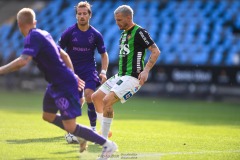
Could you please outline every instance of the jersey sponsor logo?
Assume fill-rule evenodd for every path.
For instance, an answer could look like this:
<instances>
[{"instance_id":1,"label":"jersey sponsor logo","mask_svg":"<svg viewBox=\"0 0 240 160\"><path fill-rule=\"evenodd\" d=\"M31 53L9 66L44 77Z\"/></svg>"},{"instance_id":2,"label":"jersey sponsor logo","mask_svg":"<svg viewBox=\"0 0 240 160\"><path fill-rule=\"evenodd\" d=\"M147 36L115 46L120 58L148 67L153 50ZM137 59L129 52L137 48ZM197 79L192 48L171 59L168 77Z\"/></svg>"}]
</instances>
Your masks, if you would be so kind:
<instances>
[{"instance_id":1,"label":"jersey sponsor logo","mask_svg":"<svg viewBox=\"0 0 240 160\"><path fill-rule=\"evenodd\" d=\"M151 44L150 43L144 35L142 31L139 32L139 33L146 44L147 45Z\"/></svg>"},{"instance_id":2,"label":"jersey sponsor logo","mask_svg":"<svg viewBox=\"0 0 240 160\"><path fill-rule=\"evenodd\" d=\"M130 91L128 92L123 96L124 100L126 100L132 97L132 93Z\"/></svg>"},{"instance_id":3,"label":"jersey sponsor logo","mask_svg":"<svg viewBox=\"0 0 240 160\"><path fill-rule=\"evenodd\" d=\"M121 85L123 81L121 80L120 80L115 84L120 85Z\"/></svg>"},{"instance_id":4,"label":"jersey sponsor logo","mask_svg":"<svg viewBox=\"0 0 240 160\"><path fill-rule=\"evenodd\" d=\"M69 101L64 97L60 97L62 98L58 98L55 102L58 108L60 108L62 110L66 110L69 106Z\"/></svg>"},{"instance_id":5,"label":"jersey sponsor logo","mask_svg":"<svg viewBox=\"0 0 240 160\"><path fill-rule=\"evenodd\" d=\"M123 44L122 46L121 44L120 55L118 56L123 57L127 56L130 52L129 45L127 44Z\"/></svg>"},{"instance_id":6,"label":"jersey sponsor logo","mask_svg":"<svg viewBox=\"0 0 240 160\"><path fill-rule=\"evenodd\" d=\"M137 73L140 73L141 71L141 62L142 56L142 52L138 52L137 57Z\"/></svg>"},{"instance_id":7,"label":"jersey sponsor logo","mask_svg":"<svg viewBox=\"0 0 240 160\"><path fill-rule=\"evenodd\" d=\"M76 51L89 51L91 49L89 48L85 48L77 47L73 47L73 50Z\"/></svg>"}]
</instances>

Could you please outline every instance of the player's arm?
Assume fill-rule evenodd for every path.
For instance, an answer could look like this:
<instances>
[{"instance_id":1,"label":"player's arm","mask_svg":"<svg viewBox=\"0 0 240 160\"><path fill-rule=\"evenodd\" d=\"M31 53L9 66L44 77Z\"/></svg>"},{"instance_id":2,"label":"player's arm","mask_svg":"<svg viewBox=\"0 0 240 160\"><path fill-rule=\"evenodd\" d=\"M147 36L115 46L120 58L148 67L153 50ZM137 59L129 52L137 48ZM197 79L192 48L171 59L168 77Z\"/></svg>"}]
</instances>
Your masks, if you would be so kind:
<instances>
[{"instance_id":1,"label":"player's arm","mask_svg":"<svg viewBox=\"0 0 240 160\"><path fill-rule=\"evenodd\" d=\"M74 73L74 70L72 62L68 54L62 49L60 49L60 56L68 68L70 68L73 72L78 81L78 87L79 91L82 91L83 90L85 86L85 82L81 79Z\"/></svg>"},{"instance_id":2,"label":"player's arm","mask_svg":"<svg viewBox=\"0 0 240 160\"><path fill-rule=\"evenodd\" d=\"M148 48L149 49L151 53L149 59L146 64L144 70L149 72L153 67L155 64L160 54L160 51L156 44L155 43Z\"/></svg>"},{"instance_id":3,"label":"player's arm","mask_svg":"<svg viewBox=\"0 0 240 160\"><path fill-rule=\"evenodd\" d=\"M151 53L149 59L146 64L143 70L139 75L138 79L140 80L139 84L142 85L147 81L148 75L150 70L152 69L156 62L160 54L160 51L156 44L155 43L153 44L149 47L147 48L149 49Z\"/></svg>"},{"instance_id":4,"label":"player's arm","mask_svg":"<svg viewBox=\"0 0 240 160\"><path fill-rule=\"evenodd\" d=\"M107 76L106 75L109 63L109 60L107 52L106 52L102 54L101 55L101 67L102 69L99 75L100 79L101 77L101 82L102 84L107 80Z\"/></svg>"},{"instance_id":5,"label":"player's arm","mask_svg":"<svg viewBox=\"0 0 240 160\"><path fill-rule=\"evenodd\" d=\"M23 54L22 55L11 62L5 65L0 67L0 75L5 74L16 71L20 69L26 65L32 60L32 56L27 55Z\"/></svg>"},{"instance_id":6,"label":"player's arm","mask_svg":"<svg viewBox=\"0 0 240 160\"><path fill-rule=\"evenodd\" d=\"M74 70L72 62L68 54L62 49L60 49L60 56L61 58L69 69L71 69L74 73Z\"/></svg>"}]
</instances>

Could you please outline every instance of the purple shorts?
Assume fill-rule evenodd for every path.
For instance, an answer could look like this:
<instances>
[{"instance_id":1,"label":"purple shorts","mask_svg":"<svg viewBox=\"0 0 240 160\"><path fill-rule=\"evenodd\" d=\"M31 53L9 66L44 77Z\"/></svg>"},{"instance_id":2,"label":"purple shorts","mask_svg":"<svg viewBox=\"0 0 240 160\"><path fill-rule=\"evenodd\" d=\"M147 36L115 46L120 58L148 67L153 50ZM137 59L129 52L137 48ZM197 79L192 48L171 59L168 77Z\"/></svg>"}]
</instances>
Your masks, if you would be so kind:
<instances>
[{"instance_id":1,"label":"purple shorts","mask_svg":"<svg viewBox=\"0 0 240 160\"><path fill-rule=\"evenodd\" d=\"M96 91L97 87L101 86L100 85L100 80L98 76L98 72L96 71L91 71L93 72L89 72L84 74L78 74L79 77L84 81L85 81L85 88L83 89L90 89L94 91ZM82 98L83 96L83 92L81 92L83 91L79 92L79 97Z\"/></svg>"},{"instance_id":2,"label":"purple shorts","mask_svg":"<svg viewBox=\"0 0 240 160\"><path fill-rule=\"evenodd\" d=\"M76 89L60 91L55 89L55 90L51 87L49 86L46 91L45 94L43 101L43 110L44 112L53 113L57 113L59 110L63 120L67 120L77 118L75 117L81 116L81 105L79 99L78 90Z\"/></svg>"}]
</instances>

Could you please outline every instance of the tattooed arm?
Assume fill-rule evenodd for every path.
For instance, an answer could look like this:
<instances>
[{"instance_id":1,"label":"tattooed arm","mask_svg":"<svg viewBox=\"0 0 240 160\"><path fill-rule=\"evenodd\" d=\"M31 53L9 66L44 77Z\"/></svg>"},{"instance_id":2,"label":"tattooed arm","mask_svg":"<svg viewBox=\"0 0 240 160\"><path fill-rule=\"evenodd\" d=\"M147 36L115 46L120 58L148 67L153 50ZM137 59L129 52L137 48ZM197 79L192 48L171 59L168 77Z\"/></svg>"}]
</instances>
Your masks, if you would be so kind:
<instances>
[{"instance_id":1,"label":"tattooed arm","mask_svg":"<svg viewBox=\"0 0 240 160\"><path fill-rule=\"evenodd\" d=\"M149 72L155 64L160 54L160 51L155 43L148 48L150 50L151 54L147 63L146 64L145 68L143 69Z\"/></svg>"},{"instance_id":2,"label":"tattooed arm","mask_svg":"<svg viewBox=\"0 0 240 160\"><path fill-rule=\"evenodd\" d=\"M149 72L153 67L155 64L160 54L160 51L155 43L148 48L150 50L151 54L148 61L145 66L144 70L140 73L138 78L140 81L140 85L142 85L147 81Z\"/></svg>"},{"instance_id":3,"label":"tattooed arm","mask_svg":"<svg viewBox=\"0 0 240 160\"><path fill-rule=\"evenodd\" d=\"M27 64L32 60L32 57L27 55L21 55L21 56L17 58L11 62L5 65L0 67L0 75L5 74L16 71L23 67Z\"/></svg>"}]
</instances>

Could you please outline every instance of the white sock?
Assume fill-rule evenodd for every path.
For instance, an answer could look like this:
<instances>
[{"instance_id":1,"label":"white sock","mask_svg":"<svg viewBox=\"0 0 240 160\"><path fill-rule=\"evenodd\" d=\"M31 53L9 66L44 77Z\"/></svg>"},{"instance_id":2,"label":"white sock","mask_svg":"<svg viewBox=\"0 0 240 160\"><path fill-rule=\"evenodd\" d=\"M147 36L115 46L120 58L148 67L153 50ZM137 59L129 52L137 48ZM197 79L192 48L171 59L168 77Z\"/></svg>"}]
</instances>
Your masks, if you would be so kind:
<instances>
[{"instance_id":1,"label":"white sock","mask_svg":"<svg viewBox=\"0 0 240 160\"><path fill-rule=\"evenodd\" d=\"M108 134L110 130L111 125L113 118L109 118L103 117L102 126L102 136L107 139L108 138Z\"/></svg>"},{"instance_id":2,"label":"white sock","mask_svg":"<svg viewBox=\"0 0 240 160\"><path fill-rule=\"evenodd\" d=\"M100 131L102 131L102 127L101 129L102 125L103 117L103 113L100 113L96 112L97 116L97 120L99 121L100 127Z\"/></svg>"},{"instance_id":3,"label":"white sock","mask_svg":"<svg viewBox=\"0 0 240 160\"><path fill-rule=\"evenodd\" d=\"M96 126L91 126L91 129L94 131L96 131Z\"/></svg>"},{"instance_id":4,"label":"white sock","mask_svg":"<svg viewBox=\"0 0 240 160\"><path fill-rule=\"evenodd\" d=\"M103 146L110 146L111 145L111 141L107 139L105 143L104 142Z\"/></svg>"}]
</instances>

